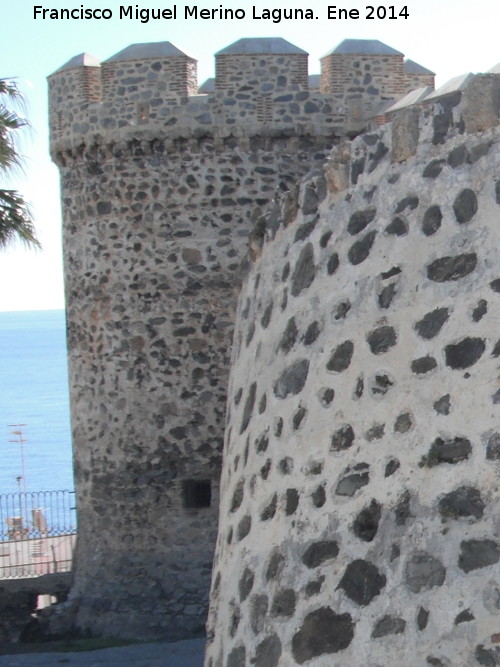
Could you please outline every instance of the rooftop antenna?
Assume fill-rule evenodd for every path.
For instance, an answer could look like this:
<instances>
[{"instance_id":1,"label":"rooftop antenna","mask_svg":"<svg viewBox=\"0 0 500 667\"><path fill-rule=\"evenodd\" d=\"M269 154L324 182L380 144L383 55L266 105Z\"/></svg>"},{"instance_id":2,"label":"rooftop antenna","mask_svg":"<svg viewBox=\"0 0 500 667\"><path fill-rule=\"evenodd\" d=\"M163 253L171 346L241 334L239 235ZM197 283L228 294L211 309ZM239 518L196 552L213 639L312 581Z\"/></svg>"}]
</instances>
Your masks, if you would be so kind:
<instances>
[{"instance_id":1,"label":"rooftop antenna","mask_svg":"<svg viewBox=\"0 0 500 667\"><path fill-rule=\"evenodd\" d=\"M19 490L21 490L21 481L22 479L23 489L25 494L27 491L26 478L25 468L24 451L24 443L27 442L27 439L23 438L23 428L27 424L12 424L8 427L15 430L11 430L11 434L15 436L15 439L10 439L9 442L16 443L20 445L21 462L21 476L16 477L19 486Z\"/></svg>"}]
</instances>

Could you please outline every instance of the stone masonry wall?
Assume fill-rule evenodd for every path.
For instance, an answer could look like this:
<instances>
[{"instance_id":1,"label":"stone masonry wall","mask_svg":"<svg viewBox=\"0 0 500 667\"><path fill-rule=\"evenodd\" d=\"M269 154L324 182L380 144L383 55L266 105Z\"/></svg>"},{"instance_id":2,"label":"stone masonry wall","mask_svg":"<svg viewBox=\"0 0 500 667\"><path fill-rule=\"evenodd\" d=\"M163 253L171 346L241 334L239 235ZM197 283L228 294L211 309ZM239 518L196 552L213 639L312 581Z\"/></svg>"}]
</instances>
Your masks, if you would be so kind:
<instances>
[{"instance_id":1,"label":"stone masonry wall","mask_svg":"<svg viewBox=\"0 0 500 667\"><path fill-rule=\"evenodd\" d=\"M234 313L240 284L240 265L247 252L249 230L262 228L264 212L279 190L292 202L297 184L308 171L323 163L330 149L346 131L346 117L331 105L331 95L307 90L306 54L291 53L290 60L274 52L253 57L228 56L225 88L209 95L187 95L195 89L195 60L179 55L155 57L150 54L173 50L152 45L143 59L130 59L133 47L96 67L94 59L78 56L49 78L51 153L61 172L72 425L79 524L75 579L70 598L77 630L121 637L177 639L202 633L207 609L213 547L216 537L218 493ZM251 251L259 253L259 232L251 238ZM312 206L320 194L313 189L309 194Z\"/></svg>"},{"instance_id":2,"label":"stone masonry wall","mask_svg":"<svg viewBox=\"0 0 500 667\"><path fill-rule=\"evenodd\" d=\"M212 124L200 135L194 126L172 132L169 128L183 121L183 105L171 106L167 130L152 113L144 125L124 124L116 110L119 98L104 103L62 109L71 130L52 132L52 150L61 172L72 422L79 523L75 581L70 596L78 630L113 636L174 639L203 633L207 610L213 548L216 537L218 493L230 350L242 258L246 255L248 233L278 188L286 192L317 162L323 161L335 138L327 127L322 136L287 136L280 132L266 136L218 137ZM68 75L64 70L52 79L52 117L57 114ZM122 111L135 108L132 97L125 96Z\"/></svg>"},{"instance_id":3,"label":"stone masonry wall","mask_svg":"<svg viewBox=\"0 0 500 667\"><path fill-rule=\"evenodd\" d=\"M309 665L324 667L401 665L471 666L500 664L500 526L498 518L499 411L500 220L500 76L476 77L466 91L442 97L421 111L410 109L385 128L334 149L324 170L302 181L293 223L288 199L268 220L240 297L230 379L218 541L212 588L206 667Z\"/></svg>"}]
</instances>

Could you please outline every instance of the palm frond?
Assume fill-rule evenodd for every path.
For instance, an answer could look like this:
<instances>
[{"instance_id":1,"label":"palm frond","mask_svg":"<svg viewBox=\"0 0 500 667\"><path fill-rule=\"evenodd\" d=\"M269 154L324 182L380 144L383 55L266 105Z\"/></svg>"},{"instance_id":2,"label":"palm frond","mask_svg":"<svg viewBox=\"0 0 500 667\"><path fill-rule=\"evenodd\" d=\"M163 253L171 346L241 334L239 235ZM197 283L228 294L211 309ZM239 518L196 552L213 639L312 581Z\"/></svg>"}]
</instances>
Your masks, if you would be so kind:
<instances>
[{"instance_id":1,"label":"palm frond","mask_svg":"<svg viewBox=\"0 0 500 667\"><path fill-rule=\"evenodd\" d=\"M18 237L24 244L38 248L42 248L36 237L32 216L24 199L17 191L13 190L0 189L0 247L5 247Z\"/></svg>"}]
</instances>

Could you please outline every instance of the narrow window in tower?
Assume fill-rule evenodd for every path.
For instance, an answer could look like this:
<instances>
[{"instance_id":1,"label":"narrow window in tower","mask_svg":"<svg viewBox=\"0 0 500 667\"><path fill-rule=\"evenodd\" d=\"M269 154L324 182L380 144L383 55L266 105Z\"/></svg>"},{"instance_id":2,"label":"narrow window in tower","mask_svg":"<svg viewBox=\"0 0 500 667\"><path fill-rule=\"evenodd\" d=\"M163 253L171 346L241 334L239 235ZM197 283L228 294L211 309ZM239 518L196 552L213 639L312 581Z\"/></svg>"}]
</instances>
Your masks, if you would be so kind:
<instances>
[{"instance_id":1,"label":"narrow window in tower","mask_svg":"<svg viewBox=\"0 0 500 667\"><path fill-rule=\"evenodd\" d=\"M141 124L142 123L146 122L149 118L149 105L143 103L138 106L138 120Z\"/></svg>"},{"instance_id":2,"label":"narrow window in tower","mask_svg":"<svg viewBox=\"0 0 500 667\"><path fill-rule=\"evenodd\" d=\"M185 480L183 483L183 497L184 507L189 509L198 508L206 508L211 506L211 480Z\"/></svg>"}]
</instances>

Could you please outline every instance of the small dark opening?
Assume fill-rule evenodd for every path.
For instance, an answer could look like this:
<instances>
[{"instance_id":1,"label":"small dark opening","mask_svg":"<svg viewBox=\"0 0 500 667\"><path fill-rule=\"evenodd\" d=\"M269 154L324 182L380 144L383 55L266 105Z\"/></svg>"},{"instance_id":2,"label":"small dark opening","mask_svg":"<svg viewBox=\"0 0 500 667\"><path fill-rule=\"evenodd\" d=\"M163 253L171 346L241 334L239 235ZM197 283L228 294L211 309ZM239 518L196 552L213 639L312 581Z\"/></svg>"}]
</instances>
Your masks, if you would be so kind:
<instances>
[{"instance_id":1,"label":"small dark opening","mask_svg":"<svg viewBox=\"0 0 500 667\"><path fill-rule=\"evenodd\" d=\"M211 506L211 484L210 480L187 480L183 482L184 507L189 508L206 508Z\"/></svg>"}]
</instances>

